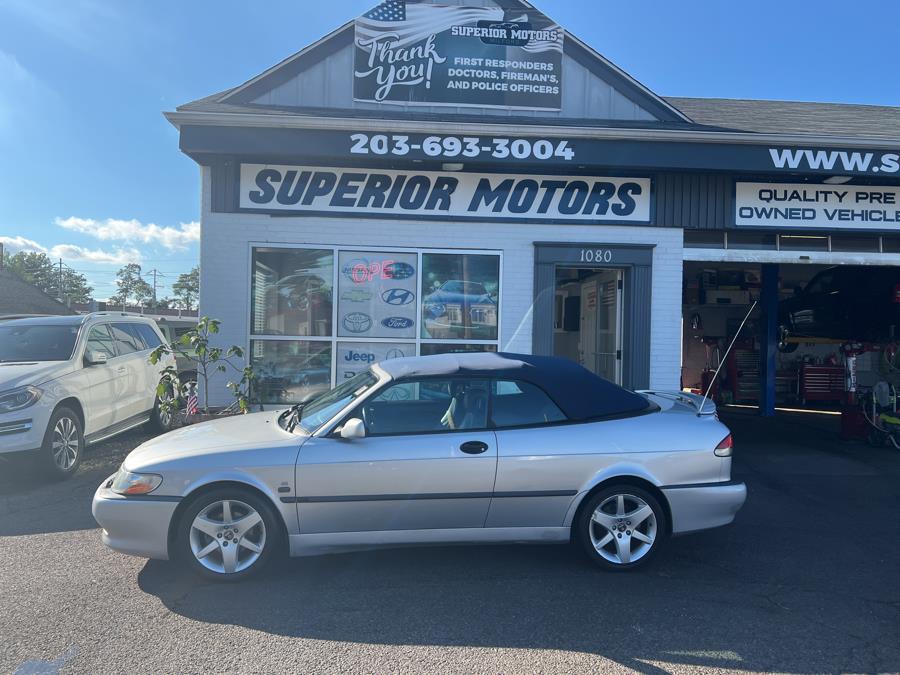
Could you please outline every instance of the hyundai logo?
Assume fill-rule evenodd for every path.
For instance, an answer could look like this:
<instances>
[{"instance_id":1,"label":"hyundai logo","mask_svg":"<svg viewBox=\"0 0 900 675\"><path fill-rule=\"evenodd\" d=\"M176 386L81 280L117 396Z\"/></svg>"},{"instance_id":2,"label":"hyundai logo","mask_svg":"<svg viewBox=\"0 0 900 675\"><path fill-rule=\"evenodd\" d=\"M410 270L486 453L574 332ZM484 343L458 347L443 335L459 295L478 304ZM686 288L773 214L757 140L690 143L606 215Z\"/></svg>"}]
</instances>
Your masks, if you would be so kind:
<instances>
[{"instance_id":1,"label":"hyundai logo","mask_svg":"<svg viewBox=\"0 0 900 675\"><path fill-rule=\"evenodd\" d=\"M404 317L387 317L380 322L385 327L391 329L405 329L410 327L415 323L412 319Z\"/></svg>"},{"instance_id":2,"label":"hyundai logo","mask_svg":"<svg viewBox=\"0 0 900 675\"><path fill-rule=\"evenodd\" d=\"M397 306L407 305L411 303L415 300L415 294L410 290L399 288L395 288L384 291L381 296L383 301L387 304Z\"/></svg>"},{"instance_id":3,"label":"hyundai logo","mask_svg":"<svg viewBox=\"0 0 900 675\"><path fill-rule=\"evenodd\" d=\"M354 312L343 317L342 325L348 332L357 334L366 332L372 327L372 320L369 315L359 312Z\"/></svg>"}]
</instances>

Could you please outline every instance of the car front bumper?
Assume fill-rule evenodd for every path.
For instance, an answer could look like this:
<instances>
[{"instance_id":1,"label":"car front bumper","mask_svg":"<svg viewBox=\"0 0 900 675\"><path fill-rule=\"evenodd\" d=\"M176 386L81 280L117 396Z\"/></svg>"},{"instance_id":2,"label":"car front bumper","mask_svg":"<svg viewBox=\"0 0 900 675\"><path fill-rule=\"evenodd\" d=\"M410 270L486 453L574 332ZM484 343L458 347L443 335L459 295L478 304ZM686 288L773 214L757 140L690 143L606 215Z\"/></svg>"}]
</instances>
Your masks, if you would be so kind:
<instances>
[{"instance_id":1,"label":"car front bumper","mask_svg":"<svg viewBox=\"0 0 900 675\"><path fill-rule=\"evenodd\" d=\"M165 560L169 559L169 531L172 518L181 498L149 495L138 497L126 497L112 492L108 487L111 483L112 476L102 483L94 495L92 506L93 516L102 529L101 538L104 544L116 551L130 555Z\"/></svg>"},{"instance_id":2,"label":"car front bumper","mask_svg":"<svg viewBox=\"0 0 900 675\"><path fill-rule=\"evenodd\" d=\"M44 400L19 411L0 414L0 454L6 453L38 450L42 446L44 435L53 407L44 405Z\"/></svg>"},{"instance_id":3,"label":"car front bumper","mask_svg":"<svg viewBox=\"0 0 900 675\"><path fill-rule=\"evenodd\" d=\"M733 522L735 516L746 500L747 492L745 483L730 482L663 487L662 491L669 503L672 519L672 534L681 534L718 527Z\"/></svg>"}]
</instances>

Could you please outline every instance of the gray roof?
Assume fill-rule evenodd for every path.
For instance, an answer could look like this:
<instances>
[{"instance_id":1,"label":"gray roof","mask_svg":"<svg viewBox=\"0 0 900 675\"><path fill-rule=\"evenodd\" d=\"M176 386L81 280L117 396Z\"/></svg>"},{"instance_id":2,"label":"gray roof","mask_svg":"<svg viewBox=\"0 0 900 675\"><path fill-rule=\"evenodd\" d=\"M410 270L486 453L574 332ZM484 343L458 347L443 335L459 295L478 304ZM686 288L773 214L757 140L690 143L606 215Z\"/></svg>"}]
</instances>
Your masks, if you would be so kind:
<instances>
[{"instance_id":1,"label":"gray roof","mask_svg":"<svg viewBox=\"0 0 900 675\"><path fill-rule=\"evenodd\" d=\"M29 283L21 279L18 275L7 269L0 269L0 315L40 314L45 315L71 315L75 312Z\"/></svg>"},{"instance_id":2,"label":"gray roof","mask_svg":"<svg viewBox=\"0 0 900 675\"><path fill-rule=\"evenodd\" d=\"M900 107L848 104L709 98L666 97L667 101L697 123L756 133L787 134L795 133L900 140Z\"/></svg>"}]
</instances>

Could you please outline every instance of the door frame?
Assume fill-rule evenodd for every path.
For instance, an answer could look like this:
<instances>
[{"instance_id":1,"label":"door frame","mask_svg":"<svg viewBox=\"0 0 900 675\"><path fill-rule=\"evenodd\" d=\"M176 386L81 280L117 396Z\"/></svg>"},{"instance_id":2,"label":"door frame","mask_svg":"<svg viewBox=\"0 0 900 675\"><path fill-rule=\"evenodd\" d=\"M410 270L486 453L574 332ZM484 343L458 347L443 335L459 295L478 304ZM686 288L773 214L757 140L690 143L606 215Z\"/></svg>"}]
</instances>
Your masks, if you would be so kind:
<instances>
[{"instance_id":1,"label":"door frame","mask_svg":"<svg viewBox=\"0 0 900 675\"><path fill-rule=\"evenodd\" d=\"M619 269L623 272L622 340L623 357L621 366L623 386L630 389L649 388L650 372L652 279L652 265L655 244L607 244L592 242L534 242L535 257L533 309L532 352L537 355L553 355L554 304L556 291L556 271L558 267L572 267L598 269Z\"/></svg>"}]
</instances>

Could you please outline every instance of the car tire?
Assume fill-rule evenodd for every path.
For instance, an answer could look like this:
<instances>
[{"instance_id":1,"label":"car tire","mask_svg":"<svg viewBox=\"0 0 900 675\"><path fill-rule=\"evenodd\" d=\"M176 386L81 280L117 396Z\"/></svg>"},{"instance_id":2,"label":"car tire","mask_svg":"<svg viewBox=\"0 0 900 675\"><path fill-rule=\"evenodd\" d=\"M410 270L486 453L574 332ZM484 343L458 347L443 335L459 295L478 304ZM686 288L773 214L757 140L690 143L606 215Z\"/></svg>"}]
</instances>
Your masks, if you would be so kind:
<instances>
[{"instance_id":1,"label":"car tire","mask_svg":"<svg viewBox=\"0 0 900 675\"><path fill-rule=\"evenodd\" d=\"M64 406L58 408L53 412L45 432L40 452L40 465L46 475L53 480L65 480L72 477L77 472L83 457L85 446L83 427L80 417L70 408Z\"/></svg>"},{"instance_id":2,"label":"car tire","mask_svg":"<svg viewBox=\"0 0 900 675\"><path fill-rule=\"evenodd\" d=\"M165 433L171 430L175 427L175 423L178 413L178 406L167 409L163 407L159 395L154 396L154 406L152 411L150 420L146 425L148 430L152 433ZM173 397L173 390L171 384L167 384L166 389L167 393L165 398L170 399Z\"/></svg>"},{"instance_id":3,"label":"car tire","mask_svg":"<svg viewBox=\"0 0 900 675\"><path fill-rule=\"evenodd\" d=\"M785 325L778 325L776 338L777 342L777 348L779 352L787 354L795 352L799 347L799 343L793 342L787 342L787 338L789 338L791 334L790 329Z\"/></svg>"},{"instance_id":4,"label":"car tire","mask_svg":"<svg viewBox=\"0 0 900 675\"><path fill-rule=\"evenodd\" d=\"M655 496L647 490L628 484L606 486L590 497L580 512L575 525L575 537L589 558L603 569L610 571L625 571L641 567L648 563L663 545L668 532L666 513Z\"/></svg>"},{"instance_id":5,"label":"car tire","mask_svg":"<svg viewBox=\"0 0 900 675\"><path fill-rule=\"evenodd\" d=\"M181 514L177 527L174 557L197 574L207 579L224 582L241 581L259 573L282 548L282 531L279 517L270 502L252 490L236 487L223 487L205 493L192 500Z\"/></svg>"}]
</instances>

